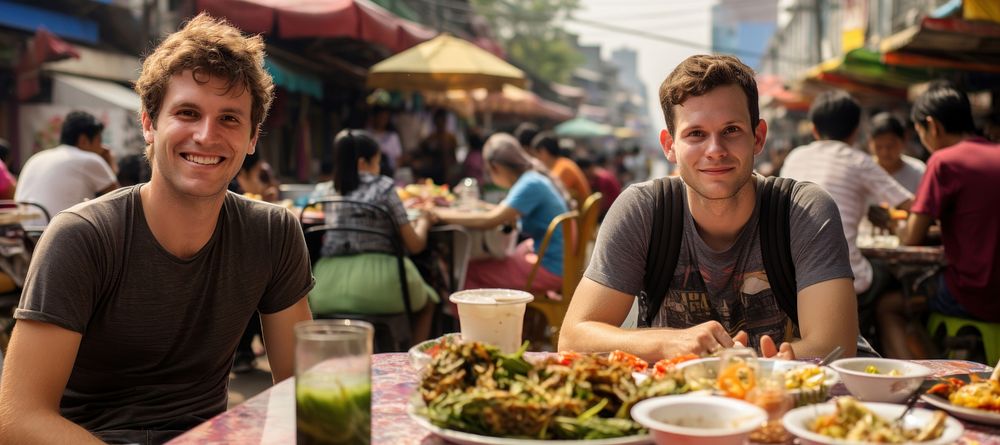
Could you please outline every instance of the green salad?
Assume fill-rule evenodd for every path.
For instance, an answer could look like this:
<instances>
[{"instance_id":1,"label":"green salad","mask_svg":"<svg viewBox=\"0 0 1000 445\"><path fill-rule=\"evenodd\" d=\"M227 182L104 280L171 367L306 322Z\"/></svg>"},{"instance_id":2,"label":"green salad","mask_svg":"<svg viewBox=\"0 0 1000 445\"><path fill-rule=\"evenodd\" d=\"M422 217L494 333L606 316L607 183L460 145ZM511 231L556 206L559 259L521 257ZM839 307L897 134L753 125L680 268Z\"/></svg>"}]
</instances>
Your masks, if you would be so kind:
<instances>
[{"instance_id":1,"label":"green salad","mask_svg":"<svg viewBox=\"0 0 1000 445\"><path fill-rule=\"evenodd\" d=\"M533 439L594 439L630 436L648 433L643 427L631 419L629 411L635 403L649 397L687 392L688 388L680 374L674 373L637 382L628 364L609 361L606 356L578 354L553 356L531 364L522 357L527 347L527 342L514 354L503 354L495 347L479 343L451 344L442 349L427 368L419 388L419 394L426 406L419 412L437 427L488 436Z\"/></svg>"}]
</instances>

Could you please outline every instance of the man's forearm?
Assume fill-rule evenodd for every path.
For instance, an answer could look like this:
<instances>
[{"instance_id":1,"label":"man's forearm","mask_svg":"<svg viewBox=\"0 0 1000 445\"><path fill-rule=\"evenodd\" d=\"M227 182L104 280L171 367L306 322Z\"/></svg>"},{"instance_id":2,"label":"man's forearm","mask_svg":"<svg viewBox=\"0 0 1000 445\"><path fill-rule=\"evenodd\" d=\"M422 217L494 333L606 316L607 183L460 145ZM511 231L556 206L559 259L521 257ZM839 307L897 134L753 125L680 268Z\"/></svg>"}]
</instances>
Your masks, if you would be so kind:
<instances>
[{"instance_id":1,"label":"man's forearm","mask_svg":"<svg viewBox=\"0 0 1000 445\"><path fill-rule=\"evenodd\" d=\"M678 331L667 328L633 329L625 329L600 322L591 321L578 323L570 332L565 332L560 335L559 351L592 352L610 352L616 350L623 350L639 357L651 363L664 358L668 355L682 354L691 351L682 351L682 347L678 345L671 345L673 335Z\"/></svg>"},{"instance_id":2,"label":"man's forearm","mask_svg":"<svg viewBox=\"0 0 1000 445\"><path fill-rule=\"evenodd\" d=\"M104 443L85 429L64 418L57 413L47 412L42 413L6 412L5 406L0 423L0 443L21 444L47 444L54 443L91 444L100 444Z\"/></svg>"}]
</instances>

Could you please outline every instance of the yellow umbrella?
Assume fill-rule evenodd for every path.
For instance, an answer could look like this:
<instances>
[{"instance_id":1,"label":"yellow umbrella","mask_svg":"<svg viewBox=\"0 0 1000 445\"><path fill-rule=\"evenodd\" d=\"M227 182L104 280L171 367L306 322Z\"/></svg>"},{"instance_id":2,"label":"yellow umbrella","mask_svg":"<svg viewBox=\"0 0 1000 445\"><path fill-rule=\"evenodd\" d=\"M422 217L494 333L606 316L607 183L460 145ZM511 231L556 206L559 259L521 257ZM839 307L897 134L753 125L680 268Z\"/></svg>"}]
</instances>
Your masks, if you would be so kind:
<instances>
[{"instance_id":1,"label":"yellow umbrella","mask_svg":"<svg viewBox=\"0 0 1000 445\"><path fill-rule=\"evenodd\" d=\"M503 60L467 41L443 33L435 38L420 44L387 59L371 67L367 81L368 88L381 88L400 91L429 91L468 90L483 88L493 91L500 91L505 83L525 87L525 76L522 71Z\"/></svg>"}]
</instances>

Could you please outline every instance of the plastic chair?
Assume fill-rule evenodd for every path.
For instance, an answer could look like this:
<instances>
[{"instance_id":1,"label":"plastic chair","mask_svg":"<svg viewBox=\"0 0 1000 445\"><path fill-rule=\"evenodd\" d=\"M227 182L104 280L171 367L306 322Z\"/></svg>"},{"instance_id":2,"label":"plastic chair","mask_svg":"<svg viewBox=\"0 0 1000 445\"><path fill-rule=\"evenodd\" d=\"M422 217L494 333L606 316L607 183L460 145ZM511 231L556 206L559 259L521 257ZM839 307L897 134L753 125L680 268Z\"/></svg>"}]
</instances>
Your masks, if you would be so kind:
<instances>
[{"instance_id":1,"label":"plastic chair","mask_svg":"<svg viewBox=\"0 0 1000 445\"><path fill-rule=\"evenodd\" d=\"M550 223L539 247L536 251L538 258L525 283L524 289L534 295L535 299L527 307L541 312L545 318L548 330L548 336L553 347L558 346L558 333L574 291L582 277L583 253L580 248L582 236L578 232L579 213L575 211L569 211L556 216ZM552 237L556 230L561 228L563 232L563 269L561 293L562 299L549 298L546 292L533 288L533 282Z\"/></svg>"},{"instance_id":2,"label":"plastic chair","mask_svg":"<svg viewBox=\"0 0 1000 445\"><path fill-rule=\"evenodd\" d=\"M375 327L375 352L391 352L406 351L411 345L414 320L404 260L406 255L399 229L388 211L377 205L371 203L340 198L326 198L321 200L311 201L308 205L321 204L326 215L332 215L341 212L352 212L352 221L346 222L326 220L323 224L305 229L305 236L311 262L314 266L320 260L324 234L349 233L360 233L388 240L392 247L392 255L396 257L402 298L406 312L397 314L369 314L347 313L313 314L316 318L339 319L347 318L368 321ZM388 230L379 229L375 224L365 225L358 221L379 221L389 225Z\"/></svg>"},{"instance_id":3,"label":"plastic chair","mask_svg":"<svg viewBox=\"0 0 1000 445\"><path fill-rule=\"evenodd\" d=\"M933 338L943 326L944 327L946 339L957 337L960 330L964 328L969 328L977 330L982 341L983 347L988 366L995 366L1000 358L1000 323L993 323L945 315L937 312L931 312L928 321L928 331Z\"/></svg>"},{"instance_id":4,"label":"plastic chair","mask_svg":"<svg viewBox=\"0 0 1000 445\"><path fill-rule=\"evenodd\" d=\"M16 230L4 231L0 236L4 236L8 233L17 233L30 255L33 250L44 227L50 220L50 215L46 208L36 202L7 200L0 200L0 215L7 211L10 216L10 222L4 225L5 229L12 227ZM12 314L20 302L22 288L19 286L8 292L0 293L0 351L5 351L15 322ZM23 214L32 214L40 214L45 225L25 227L21 224ZM39 218L32 218L27 221L35 221ZM22 216L14 214L19 212Z\"/></svg>"}]
</instances>

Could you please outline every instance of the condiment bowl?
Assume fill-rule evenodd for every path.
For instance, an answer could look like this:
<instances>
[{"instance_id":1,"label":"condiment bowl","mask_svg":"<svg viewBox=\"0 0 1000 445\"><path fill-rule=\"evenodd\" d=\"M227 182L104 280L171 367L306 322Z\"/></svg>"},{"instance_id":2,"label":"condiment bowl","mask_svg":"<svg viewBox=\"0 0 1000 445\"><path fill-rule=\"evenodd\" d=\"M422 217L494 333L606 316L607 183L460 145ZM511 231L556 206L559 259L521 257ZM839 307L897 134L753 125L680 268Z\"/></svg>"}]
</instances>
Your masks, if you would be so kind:
<instances>
[{"instance_id":1,"label":"condiment bowl","mask_svg":"<svg viewBox=\"0 0 1000 445\"><path fill-rule=\"evenodd\" d=\"M840 375L841 379L851 394L861 401L896 403L902 402L918 389L924 380L932 374L932 370L924 366L907 361L881 358L850 358L836 361L831 365ZM877 371L877 373L868 373L869 367ZM897 372L899 375L889 375Z\"/></svg>"},{"instance_id":2,"label":"condiment bowl","mask_svg":"<svg viewBox=\"0 0 1000 445\"><path fill-rule=\"evenodd\" d=\"M650 398L637 403L631 410L632 418L650 430L656 444L663 445L741 445L745 443L750 433L765 423L768 415L763 409L743 401L718 396L681 395Z\"/></svg>"}]
</instances>

